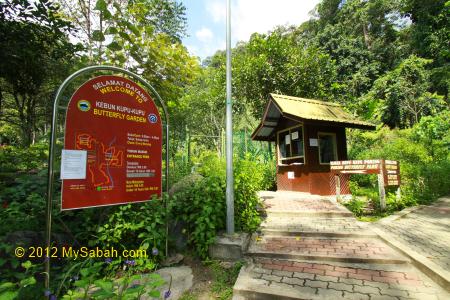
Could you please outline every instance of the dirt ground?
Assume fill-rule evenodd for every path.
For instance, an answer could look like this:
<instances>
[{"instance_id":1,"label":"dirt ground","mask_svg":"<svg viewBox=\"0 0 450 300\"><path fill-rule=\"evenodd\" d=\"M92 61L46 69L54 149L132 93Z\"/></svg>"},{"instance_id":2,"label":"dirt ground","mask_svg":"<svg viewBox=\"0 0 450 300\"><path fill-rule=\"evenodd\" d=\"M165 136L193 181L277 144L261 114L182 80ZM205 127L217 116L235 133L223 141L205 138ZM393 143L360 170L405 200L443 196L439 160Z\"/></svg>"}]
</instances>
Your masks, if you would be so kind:
<instances>
[{"instance_id":1,"label":"dirt ground","mask_svg":"<svg viewBox=\"0 0 450 300\"><path fill-rule=\"evenodd\" d=\"M232 295L232 290L240 265L236 265L233 263L214 261L203 262L198 258L190 256L185 256L183 263L185 265L190 266L193 272L193 286L190 291L184 294L180 299L183 300L192 300L227 299L231 299Z\"/></svg>"}]
</instances>

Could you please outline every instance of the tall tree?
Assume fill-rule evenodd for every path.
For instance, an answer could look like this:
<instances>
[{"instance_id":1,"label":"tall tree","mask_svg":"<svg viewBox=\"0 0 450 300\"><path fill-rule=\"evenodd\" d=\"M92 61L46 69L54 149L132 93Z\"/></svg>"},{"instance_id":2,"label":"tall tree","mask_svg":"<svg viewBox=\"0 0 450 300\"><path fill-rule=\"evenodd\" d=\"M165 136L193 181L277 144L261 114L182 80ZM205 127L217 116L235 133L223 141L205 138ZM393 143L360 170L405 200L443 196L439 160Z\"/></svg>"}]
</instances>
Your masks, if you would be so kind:
<instances>
[{"instance_id":1,"label":"tall tree","mask_svg":"<svg viewBox=\"0 0 450 300\"><path fill-rule=\"evenodd\" d=\"M258 119L261 115L269 93L276 92L296 96L324 99L328 100L335 91L336 87L333 83L336 75L333 62L327 54L312 46L305 46L302 42L298 42L292 32L292 28L284 28L280 27L268 34L253 34L248 43L236 47L234 58L235 84L236 96L243 102L247 103L247 109L251 108Z\"/></svg>"},{"instance_id":2,"label":"tall tree","mask_svg":"<svg viewBox=\"0 0 450 300\"><path fill-rule=\"evenodd\" d=\"M336 0L324 0L316 7L315 18L300 27L297 33L300 37L307 38L308 43L312 44L329 54L336 64L338 84L346 91L343 97L347 99L348 104L353 103L356 98L366 93L371 87L376 78L399 63L405 48L401 33L404 26L400 14L398 1L378 0L369 1L357 0L340 1Z\"/></svg>"},{"instance_id":3,"label":"tall tree","mask_svg":"<svg viewBox=\"0 0 450 300\"><path fill-rule=\"evenodd\" d=\"M66 34L71 28L70 24L60 18L58 7L52 3L44 0L38 1L30 1L26 0L14 1L8 0L0 4L0 41L3 49L0 53L0 77L2 81L0 93L2 101L0 119L18 127L21 131L22 143L26 146L33 142L35 134L40 122L47 116L51 93L54 91L54 85L49 85L50 81L62 75L65 71L64 66L78 49L78 48L67 41Z\"/></svg>"},{"instance_id":4,"label":"tall tree","mask_svg":"<svg viewBox=\"0 0 450 300\"><path fill-rule=\"evenodd\" d=\"M101 63L108 58L108 49L113 51L122 50L124 46L129 48L131 54L136 54L138 48L135 44L136 40L147 38L163 34L169 37L171 43L179 42L186 33L186 27L185 6L173 0L134 0L130 1L122 0L59 0L67 16L74 24L78 30L74 35L76 39L81 40L86 47L88 56L91 63ZM125 63L128 56L121 56L121 63Z\"/></svg>"},{"instance_id":5,"label":"tall tree","mask_svg":"<svg viewBox=\"0 0 450 300\"><path fill-rule=\"evenodd\" d=\"M373 114L378 116L382 122L392 128L399 127L401 128L410 127L419 122L422 117L436 113L445 108L445 102L442 96L430 92L430 71L425 68L432 62L430 61L413 55L406 59L396 68L377 79L369 93L363 99L359 104L362 110L367 110L368 106L374 108Z\"/></svg>"},{"instance_id":6,"label":"tall tree","mask_svg":"<svg viewBox=\"0 0 450 300\"><path fill-rule=\"evenodd\" d=\"M433 88L441 94L448 96L450 85L450 44L449 40L450 32L450 1L446 0L404 0L402 10L403 14L411 19L412 24L409 35L412 48L415 54L425 58L432 59L433 61L430 66L432 69L431 79L433 84Z\"/></svg>"}]
</instances>

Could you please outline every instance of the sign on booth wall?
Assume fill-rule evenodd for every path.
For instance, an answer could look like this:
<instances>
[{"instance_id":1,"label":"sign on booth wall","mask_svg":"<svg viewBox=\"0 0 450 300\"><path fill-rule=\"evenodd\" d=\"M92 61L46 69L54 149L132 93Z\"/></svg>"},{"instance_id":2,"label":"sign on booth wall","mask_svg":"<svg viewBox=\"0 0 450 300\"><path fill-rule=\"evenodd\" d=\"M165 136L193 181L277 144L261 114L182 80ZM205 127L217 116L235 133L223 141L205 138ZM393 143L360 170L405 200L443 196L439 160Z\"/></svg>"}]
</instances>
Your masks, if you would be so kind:
<instances>
[{"instance_id":1,"label":"sign on booth wall","mask_svg":"<svg viewBox=\"0 0 450 300\"><path fill-rule=\"evenodd\" d=\"M67 109L65 130L64 157L70 157L61 171L62 187L62 210L66 210L146 201L151 199L152 195L161 195L162 124L158 110L154 102L148 93L138 85L126 78L115 76L99 76L86 82L75 92L70 101ZM84 162L86 170L84 179L63 179L67 178L80 178L66 172L78 173L77 168L83 168ZM83 161L82 152L86 152L86 157Z\"/></svg>"}]
</instances>

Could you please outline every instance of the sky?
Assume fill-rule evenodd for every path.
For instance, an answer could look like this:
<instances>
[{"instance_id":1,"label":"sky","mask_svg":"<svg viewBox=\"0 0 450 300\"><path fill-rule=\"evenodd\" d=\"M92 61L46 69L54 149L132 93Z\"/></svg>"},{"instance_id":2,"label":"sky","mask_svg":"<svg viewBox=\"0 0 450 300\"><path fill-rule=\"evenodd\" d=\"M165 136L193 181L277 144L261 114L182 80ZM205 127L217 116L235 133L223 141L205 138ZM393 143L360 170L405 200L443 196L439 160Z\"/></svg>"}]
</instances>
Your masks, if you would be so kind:
<instances>
[{"instance_id":1,"label":"sky","mask_svg":"<svg viewBox=\"0 0 450 300\"><path fill-rule=\"evenodd\" d=\"M262 33L266 33L278 25L299 25L310 18L310 13L320 0L231 0L231 23L232 47L234 47L238 41L248 41L251 34L255 32ZM191 54L198 56L202 59L212 55L218 50L224 50L226 46L226 0L179 0L185 5L188 25L187 31L188 37L183 38L183 43L187 48Z\"/></svg>"}]
</instances>

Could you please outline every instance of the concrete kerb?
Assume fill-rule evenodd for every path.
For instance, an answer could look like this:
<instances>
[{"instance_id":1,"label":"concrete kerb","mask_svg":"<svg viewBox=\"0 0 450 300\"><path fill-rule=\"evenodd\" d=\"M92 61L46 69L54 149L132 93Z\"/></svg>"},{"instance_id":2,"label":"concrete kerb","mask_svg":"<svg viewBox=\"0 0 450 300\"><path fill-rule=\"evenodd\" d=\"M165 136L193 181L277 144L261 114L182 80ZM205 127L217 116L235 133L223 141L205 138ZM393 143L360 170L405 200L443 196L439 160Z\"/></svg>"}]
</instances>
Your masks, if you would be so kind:
<instances>
[{"instance_id":1,"label":"concrete kerb","mask_svg":"<svg viewBox=\"0 0 450 300\"><path fill-rule=\"evenodd\" d=\"M209 256L212 258L221 260L226 261L238 261L243 259L246 252L248 248L250 241L250 235L246 233L236 233L230 236L230 235L225 234L217 236L215 242L209 246Z\"/></svg>"},{"instance_id":2,"label":"concrete kerb","mask_svg":"<svg viewBox=\"0 0 450 300\"><path fill-rule=\"evenodd\" d=\"M405 245L401 243L392 235L377 228L374 228L373 231L378 234L379 238L381 239L400 252L410 259L411 259L413 265L420 270L445 289L450 292L450 272L446 271L436 264L427 258L411 249Z\"/></svg>"},{"instance_id":3,"label":"concrete kerb","mask_svg":"<svg viewBox=\"0 0 450 300\"><path fill-rule=\"evenodd\" d=\"M260 257L280 259L295 260L322 261L336 262L351 263L361 263L384 264L406 264L410 262L409 259L405 259L400 257L380 258L347 257L326 255L322 255L300 254L294 252L288 253L284 253L265 251L258 250L250 248L246 255L252 257Z\"/></svg>"},{"instance_id":4,"label":"concrete kerb","mask_svg":"<svg viewBox=\"0 0 450 300\"><path fill-rule=\"evenodd\" d=\"M307 297L300 297L299 292L290 286L285 284L281 287L277 287L275 282L267 286L265 281L253 278L249 276L250 272L249 272L254 266L251 262L245 267L241 268L238 278L234 286L233 291L233 299L254 299L269 300L273 299L282 300L313 299L314 295L312 294Z\"/></svg>"},{"instance_id":5,"label":"concrete kerb","mask_svg":"<svg viewBox=\"0 0 450 300\"><path fill-rule=\"evenodd\" d=\"M379 220L379 221L375 222L375 224L383 224L398 220L399 219L404 217L411 213L416 211L427 207L426 205L419 205L412 207L406 208L389 216ZM450 197L440 197L430 206L433 207L442 202L446 203L450 203Z\"/></svg>"},{"instance_id":6,"label":"concrete kerb","mask_svg":"<svg viewBox=\"0 0 450 300\"><path fill-rule=\"evenodd\" d=\"M389 216L379 220L374 224L383 224L392 222L404 217L411 213L424 207L423 205L419 205L419 206L412 207L404 209L401 211L393 214Z\"/></svg>"},{"instance_id":7,"label":"concrete kerb","mask_svg":"<svg viewBox=\"0 0 450 300\"><path fill-rule=\"evenodd\" d=\"M277 230L272 228L268 229L262 228L260 232L266 236L291 236L314 237L328 237L347 238L352 237L357 238L361 237L362 238L378 238L377 234L366 231L362 233L354 233L332 232L324 232L318 231L310 232L291 230L285 231L287 230Z\"/></svg>"}]
</instances>

